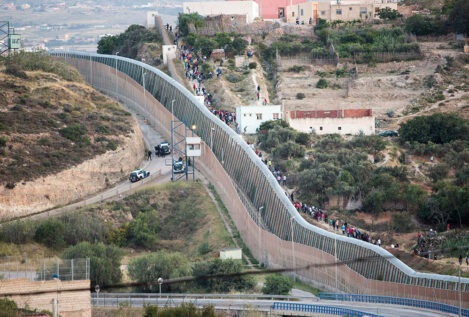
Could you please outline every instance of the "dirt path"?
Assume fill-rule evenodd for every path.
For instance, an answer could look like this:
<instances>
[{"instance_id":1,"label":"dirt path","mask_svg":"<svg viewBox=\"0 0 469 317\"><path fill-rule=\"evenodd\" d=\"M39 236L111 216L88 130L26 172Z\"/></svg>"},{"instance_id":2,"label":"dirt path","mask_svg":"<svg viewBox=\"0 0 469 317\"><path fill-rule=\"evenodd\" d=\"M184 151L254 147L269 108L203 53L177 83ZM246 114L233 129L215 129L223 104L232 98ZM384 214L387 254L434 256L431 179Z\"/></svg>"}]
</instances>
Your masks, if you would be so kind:
<instances>
[{"instance_id":1,"label":"dirt path","mask_svg":"<svg viewBox=\"0 0 469 317\"><path fill-rule=\"evenodd\" d=\"M257 93L257 87L260 86L260 98L257 103L259 104L257 105L262 105L263 100L266 99L269 104L270 100L268 90L266 85L264 76L259 61L257 57L253 57L253 59L257 64L257 66L255 70L252 75L252 79L254 83L254 88Z\"/></svg>"}]
</instances>

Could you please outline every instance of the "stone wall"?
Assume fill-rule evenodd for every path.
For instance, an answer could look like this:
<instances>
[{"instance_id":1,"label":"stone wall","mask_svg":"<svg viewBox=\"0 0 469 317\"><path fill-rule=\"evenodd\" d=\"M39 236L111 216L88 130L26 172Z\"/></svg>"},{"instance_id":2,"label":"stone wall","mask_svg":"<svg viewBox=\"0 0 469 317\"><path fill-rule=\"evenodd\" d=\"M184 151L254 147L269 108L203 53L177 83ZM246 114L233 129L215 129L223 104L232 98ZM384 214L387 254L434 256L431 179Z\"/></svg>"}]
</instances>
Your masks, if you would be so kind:
<instances>
[{"instance_id":1,"label":"stone wall","mask_svg":"<svg viewBox=\"0 0 469 317\"><path fill-rule=\"evenodd\" d=\"M90 280L74 281L57 281L53 280L45 281L36 281L32 282L28 279L12 279L10 280L4 280L0 281L0 297L5 295L12 300L21 308L25 308L52 311L52 303L54 299L58 299L58 305L60 316L65 317L91 317ZM11 294L23 294L21 295L9 295Z\"/></svg>"}]
</instances>

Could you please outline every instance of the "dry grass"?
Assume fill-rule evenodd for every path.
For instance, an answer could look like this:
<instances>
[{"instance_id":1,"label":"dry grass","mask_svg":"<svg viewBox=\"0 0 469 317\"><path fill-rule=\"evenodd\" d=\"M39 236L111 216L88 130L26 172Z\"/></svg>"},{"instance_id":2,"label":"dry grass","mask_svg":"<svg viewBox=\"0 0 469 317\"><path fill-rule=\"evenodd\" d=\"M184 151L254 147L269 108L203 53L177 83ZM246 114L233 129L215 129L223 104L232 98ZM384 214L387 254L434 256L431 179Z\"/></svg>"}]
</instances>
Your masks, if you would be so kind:
<instances>
[{"instance_id":1,"label":"dry grass","mask_svg":"<svg viewBox=\"0 0 469 317\"><path fill-rule=\"evenodd\" d=\"M0 184L14 183L31 180L61 171L110 150L115 150L123 138L131 132L131 117L121 106L96 91L82 82L64 81L59 75L40 71L28 71L26 80L0 72L0 135L7 143L0 150ZM81 134L74 137L65 137L61 130L68 127L80 127Z\"/></svg>"}]
</instances>

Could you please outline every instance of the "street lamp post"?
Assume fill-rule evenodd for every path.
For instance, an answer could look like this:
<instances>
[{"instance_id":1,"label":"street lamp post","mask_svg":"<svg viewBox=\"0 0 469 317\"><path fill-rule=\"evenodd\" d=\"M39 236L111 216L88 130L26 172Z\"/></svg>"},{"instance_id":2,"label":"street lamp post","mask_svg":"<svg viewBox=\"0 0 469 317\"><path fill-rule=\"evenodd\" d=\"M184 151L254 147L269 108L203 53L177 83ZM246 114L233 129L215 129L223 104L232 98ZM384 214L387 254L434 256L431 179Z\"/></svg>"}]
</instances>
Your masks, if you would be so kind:
<instances>
[{"instance_id":1,"label":"street lamp post","mask_svg":"<svg viewBox=\"0 0 469 317\"><path fill-rule=\"evenodd\" d=\"M143 67L142 68L142 79L143 89L144 105L145 110L147 109L146 104L146 97L145 80L145 71Z\"/></svg>"},{"instance_id":2,"label":"street lamp post","mask_svg":"<svg viewBox=\"0 0 469 317\"><path fill-rule=\"evenodd\" d=\"M116 92L116 98L118 98L118 71L117 58L116 56L115 61L115 72L116 88L115 86ZM120 52L116 52L115 55L117 56L118 54Z\"/></svg>"},{"instance_id":3,"label":"street lamp post","mask_svg":"<svg viewBox=\"0 0 469 317\"><path fill-rule=\"evenodd\" d=\"M159 285L159 296L161 299L161 295L162 285L164 281L163 278L159 277L157 281Z\"/></svg>"},{"instance_id":4,"label":"street lamp post","mask_svg":"<svg viewBox=\"0 0 469 317\"><path fill-rule=\"evenodd\" d=\"M213 152L213 133L215 130L216 129L212 127L211 129L210 136L210 148Z\"/></svg>"},{"instance_id":5,"label":"street lamp post","mask_svg":"<svg viewBox=\"0 0 469 317\"><path fill-rule=\"evenodd\" d=\"M192 161L193 177L193 182L195 182L195 156L192 156ZM194 135L194 129L195 131L197 127L194 123L191 127L192 134L192 138Z\"/></svg>"},{"instance_id":6,"label":"street lamp post","mask_svg":"<svg viewBox=\"0 0 469 317\"><path fill-rule=\"evenodd\" d=\"M335 266L335 286L337 292L338 290L338 274L337 257L337 234L335 222L333 223L334 227L334 248Z\"/></svg>"},{"instance_id":7,"label":"street lamp post","mask_svg":"<svg viewBox=\"0 0 469 317\"><path fill-rule=\"evenodd\" d=\"M259 208L258 217L258 243L259 251L260 257L259 255L260 263L262 263L262 254L261 237L261 219L262 219L261 215L264 208L264 206L262 206Z\"/></svg>"}]
</instances>

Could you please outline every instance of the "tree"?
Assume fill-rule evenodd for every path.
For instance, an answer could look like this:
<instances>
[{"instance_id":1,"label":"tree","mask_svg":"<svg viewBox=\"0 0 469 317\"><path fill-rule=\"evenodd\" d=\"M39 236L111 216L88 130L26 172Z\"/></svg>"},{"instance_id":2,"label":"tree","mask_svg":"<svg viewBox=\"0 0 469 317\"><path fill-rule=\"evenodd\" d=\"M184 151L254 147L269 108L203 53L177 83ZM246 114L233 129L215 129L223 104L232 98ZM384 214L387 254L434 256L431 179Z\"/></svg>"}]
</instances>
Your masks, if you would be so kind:
<instances>
[{"instance_id":1,"label":"tree","mask_svg":"<svg viewBox=\"0 0 469 317\"><path fill-rule=\"evenodd\" d=\"M90 258L90 277L92 286L96 285L105 286L119 283L122 278L122 273L120 268L122 256L123 256L122 252L118 247L112 246L107 246L102 243L93 244L88 242L82 242L65 250L62 257L65 259Z\"/></svg>"},{"instance_id":2,"label":"tree","mask_svg":"<svg viewBox=\"0 0 469 317\"><path fill-rule=\"evenodd\" d=\"M282 275L278 274L271 274L266 277L265 283L262 289L263 294L280 295L288 295L291 290L293 286L293 282L288 278Z\"/></svg>"},{"instance_id":3,"label":"tree","mask_svg":"<svg viewBox=\"0 0 469 317\"><path fill-rule=\"evenodd\" d=\"M201 16L197 13L186 14L180 13L178 17L178 27L179 31L182 36L186 36L188 35L190 31L189 29L189 25L193 25L196 28L202 27L204 24L204 20L202 16Z\"/></svg>"},{"instance_id":4,"label":"tree","mask_svg":"<svg viewBox=\"0 0 469 317\"><path fill-rule=\"evenodd\" d=\"M196 42L194 46L195 51L200 51L202 55L209 57L214 49L217 47L217 42L211 39L204 37L199 37Z\"/></svg>"},{"instance_id":5,"label":"tree","mask_svg":"<svg viewBox=\"0 0 469 317\"><path fill-rule=\"evenodd\" d=\"M320 78L316 85L316 88L323 89L328 87L328 84L326 80L321 78L321 80Z\"/></svg>"},{"instance_id":6,"label":"tree","mask_svg":"<svg viewBox=\"0 0 469 317\"><path fill-rule=\"evenodd\" d=\"M226 45L231 44L231 38L229 34L224 32L221 32L216 34L215 40L220 48L225 48Z\"/></svg>"},{"instance_id":7,"label":"tree","mask_svg":"<svg viewBox=\"0 0 469 317\"><path fill-rule=\"evenodd\" d=\"M186 45L190 46L194 46L198 38L198 36L197 35L193 33L189 33L185 38L184 36L184 41Z\"/></svg>"},{"instance_id":8,"label":"tree","mask_svg":"<svg viewBox=\"0 0 469 317\"><path fill-rule=\"evenodd\" d=\"M407 19L405 23L405 30L416 35L427 35L433 33L435 29L433 23L432 19L419 14L416 14L411 16Z\"/></svg>"},{"instance_id":9,"label":"tree","mask_svg":"<svg viewBox=\"0 0 469 317\"><path fill-rule=\"evenodd\" d=\"M397 10L389 8L390 7L386 7L381 9L379 7L377 11L377 12L380 19L390 20L394 20L398 18L402 17L402 16Z\"/></svg>"},{"instance_id":10,"label":"tree","mask_svg":"<svg viewBox=\"0 0 469 317\"><path fill-rule=\"evenodd\" d=\"M400 139L401 143L412 142L426 143L431 142L438 144L448 143L455 140L469 140L469 120L464 119L454 113L436 113L429 116L418 116L402 124L399 129Z\"/></svg>"},{"instance_id":11,"label":"tree","mask_svg":"<svg viewBox=\"0 0 469 317\"><path fill-rule=\"evenodd\" d=\"M469 35L469 0L458 0L454 5L454 7L449 16L448 20L451 24L454 31L458 33L462 33L468 35Z\"/></svg>"},{"instance_id":12,"label":"tree","mask_svg":"<svg viewBox=\"0 0 469 317\"><path fill-rule=\"evenodd\" d=\"M172 253L165 251L158 251L160 252L153 253L140 257L132 259L129 264L128 268L129 276L134 280L138 282L143 282L146 284L141 288L145 291L156 292L160 289L157 281L160 277L164 279L174 278L186 276L191 276L191 271L190 264L187 258L180 253ZM182 289L183 285L163 285L165 291L173 291Z\"/></svg>"},{"instance_id":13,"label":"tree","mask_svg":"<svg viewBox=\"0 0 469 317\"><path fill-rule=\"evenodd\" d=\"M244 55L244 51L245 52L248 45L248 42L245 40L241 38L237 37L238 38L235 38L231 44L234 56L235 55Z\"/></svg>"},{"instance_id":14,"label":"tree","mask_svg":"<svg viewBox=\"0 0 469 317\"><path fill-rule=\"evenodd\" d=\"M250 276L238 276L236 277L226 277L220 278L200 279L196 280L196 284L200 287L210 292L229 292L233 290L242 291L252 289L255 285L254 279ZM226 260L216 259L211 261L196 263L193 269L193 275L196 277L218 274L242 273L242 262L230 259Z\"/></svg>"},{"instance_id":15,"label":"tree","mask_svg":"<svg viewBox=\"0 0 469 317\"><path fill-rule=\"evenodd\" d=\"M59 221L54 219L50 219L39 225L39 226L36 230L34 240L45 245L48 247L58 249L63 247L65 243L64 238L65 227L63 223Z\"/></svg>"},{"instance_id":16,"label":"tree","mask_svg":"<svg viewBox=\"0 0 469 317\"><path fill-rule=\"evenodd\" d=\"M115 50L116 40L117 36L104 36L98 41L97 52L97 53L102 54L113 54Z\"/></svg>"},{"instance_id":17,"label":"tree","mask_svg":"<svg viewBox=\"0 0 469 317\"><path fill-rule=\"evenodd\" d=\"M156 243L156 234L160 229L158 216L157 212L153 210L148 212L140 212L135 219L131 222L127 232L127 240L132 243L136 246L145 248L150 249L154 247Z\"/></svg>"}]
</instances>

